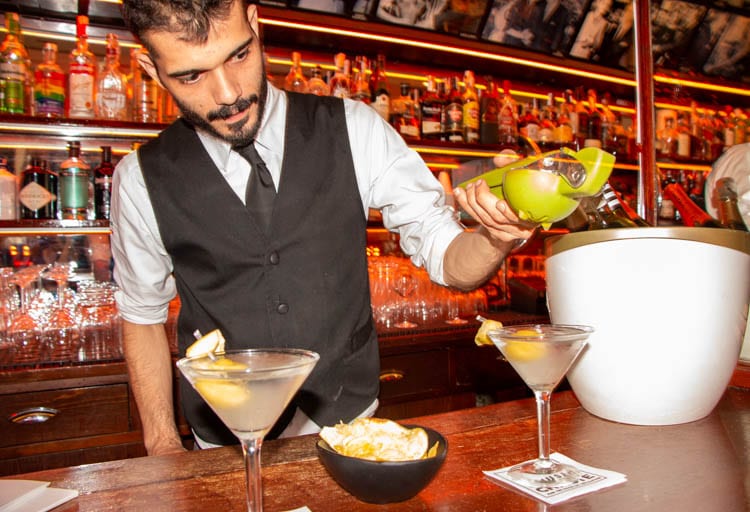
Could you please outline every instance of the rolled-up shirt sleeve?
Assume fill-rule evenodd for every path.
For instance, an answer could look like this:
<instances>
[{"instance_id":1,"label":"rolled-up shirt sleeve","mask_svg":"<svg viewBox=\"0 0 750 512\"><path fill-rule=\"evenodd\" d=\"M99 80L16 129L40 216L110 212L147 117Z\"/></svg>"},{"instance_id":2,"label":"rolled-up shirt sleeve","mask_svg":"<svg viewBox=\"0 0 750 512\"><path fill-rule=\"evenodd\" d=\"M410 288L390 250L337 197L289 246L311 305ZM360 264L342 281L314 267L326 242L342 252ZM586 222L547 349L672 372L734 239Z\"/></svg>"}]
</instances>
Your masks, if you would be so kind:
<instances>
[{"instance_id":1,"label":"rolled-up shirt sleeve","mask_svg":"<svg viewBox=\"0 0 750 512\"><path fill-rule=\"evenodd\" d=\"M136 152L131 152L118 163L114 177L110 224L111 228L111 245L114 262L114 278L118 286L115 297L120 314L127 321L139 324L153 324L166 322L169 304L176 294L172 262L162 243L150 201L139 165Z\"/></svg>"},{"instance_id":2,"label":"rolled-up shirt sleeve","mask_svg":"<svg viewBox=\"0 0 750 512\"><path fill-rule=\"evenodd\" d=\"M409 256L415 265L425 268L434 282L445 285L443 277L443 258L446 250L455 237L463 231L462 225L455 219L454 210L446 204L444 188L428 168L418 153L408 147L401 136L370 107L359 102L347 101L347 125L357 177L364 207L381 210L384 226L388 229L399 233L401 250Z\"/></svg>"}]
</instances>

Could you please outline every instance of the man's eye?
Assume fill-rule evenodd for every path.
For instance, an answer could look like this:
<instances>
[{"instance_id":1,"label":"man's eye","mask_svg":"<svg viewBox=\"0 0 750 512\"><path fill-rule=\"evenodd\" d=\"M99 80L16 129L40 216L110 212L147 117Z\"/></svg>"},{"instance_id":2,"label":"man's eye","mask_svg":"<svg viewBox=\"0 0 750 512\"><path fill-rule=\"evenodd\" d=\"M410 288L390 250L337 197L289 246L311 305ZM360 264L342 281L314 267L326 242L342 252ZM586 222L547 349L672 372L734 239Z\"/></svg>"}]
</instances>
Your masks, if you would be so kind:
<instances>
[{"instance_id":1,"label":"man's eye","mask_svg":"<svg viewBox=\"0 0 750 512\"><path fill-rule=\"evenodd\" d=\"M246 48L235 55L235 60L240 61L244 60L248 55L250 50Z\"/></svg>"},{"instance_id":2,"label":"man's eye","mask_svg":"<svg viewBox=\"0 0 750 512\"><path fill-rule=\"evenodd\" d=\"M201 75L200 73L191 73L193 74L186 75L179 78L179 81L183 84L191 84L196 82L200 79Z\"/></svg>"}]
</instances>

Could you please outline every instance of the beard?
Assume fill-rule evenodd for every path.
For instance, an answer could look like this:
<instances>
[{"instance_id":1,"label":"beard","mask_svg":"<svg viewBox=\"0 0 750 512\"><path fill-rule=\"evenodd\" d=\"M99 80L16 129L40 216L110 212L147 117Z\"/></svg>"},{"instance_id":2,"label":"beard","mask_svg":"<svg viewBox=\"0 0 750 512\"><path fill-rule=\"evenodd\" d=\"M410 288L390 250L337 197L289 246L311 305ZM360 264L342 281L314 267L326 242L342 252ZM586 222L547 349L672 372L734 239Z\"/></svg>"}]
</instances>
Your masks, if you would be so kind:
<instances>
[{"instance_id":1,"label":"beard","mask_svg":"<svg viewBox=\"0 0 750 512\"><path fill-rule=\"evenodd\" d=\"M200 115L175 97L174 100L181 112L182 117L193 126L208 132L233 146L244 146L251 143L255 138L259 129L265 108L267 93L267 81L262 78L258 94L254 94L238 99L233 105L224 105L217 109L210 112L204 116ZM247 120L243 119L233 124L226 125L230 133L221 133L214 127L213 122L226 119L251 107L255 103L257 107L257 113L255 121L247 126Z\"/></svg>"}]
</instances>

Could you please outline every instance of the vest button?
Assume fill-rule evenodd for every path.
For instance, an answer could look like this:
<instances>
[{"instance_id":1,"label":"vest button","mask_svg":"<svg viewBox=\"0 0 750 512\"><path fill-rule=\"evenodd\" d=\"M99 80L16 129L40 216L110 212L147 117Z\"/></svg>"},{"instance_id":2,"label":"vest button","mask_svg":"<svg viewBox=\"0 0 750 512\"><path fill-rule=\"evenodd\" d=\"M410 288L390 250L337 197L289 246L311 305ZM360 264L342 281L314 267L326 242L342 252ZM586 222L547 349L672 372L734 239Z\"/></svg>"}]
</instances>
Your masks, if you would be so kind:
<instances>
[{"instance_id":1,"label":"vest button","mask_svg":"<svg viewBox=\"0 0 750 512\"><path fill-rule=\"evenodd\" d=\"M286 303L280 303L276 308L278 313L281 314L285 314L289 312L289 305Z\"/></svg>"},{"instance_id":2,"label":"vest button","mask_svg":"<svg viewBox=\"0 0 750 512\"><path fill-rule=\"evenodd\" d=\"M273 251L268 257L268 262L273 265L277 265L280 261L280 257L277 251Z\"/></svg>"}]
</instances>

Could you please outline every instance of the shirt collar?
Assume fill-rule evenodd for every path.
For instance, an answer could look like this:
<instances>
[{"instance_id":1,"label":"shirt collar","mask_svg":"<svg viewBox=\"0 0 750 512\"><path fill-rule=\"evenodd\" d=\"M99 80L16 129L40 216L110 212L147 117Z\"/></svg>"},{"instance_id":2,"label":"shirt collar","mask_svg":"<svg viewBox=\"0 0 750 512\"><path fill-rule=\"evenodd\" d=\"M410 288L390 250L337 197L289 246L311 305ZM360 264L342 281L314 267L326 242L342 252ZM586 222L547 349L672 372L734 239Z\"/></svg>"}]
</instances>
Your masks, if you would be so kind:
<instances>
[{"instance_id":1,"label":"shirt collar","mask_svg":"<svg viewBox=\"0 0 750 512\"><path fill-rule=\"evenodd\" d=\"M262 155L273 154L278 162L282 160L284 145L284 128L286 120L287 99L285 94L269 82L267 98L262 121L255 141ZM220 169L225 170L228 166L231 153L231 145L225 141L204 130L195 129L212 159L219 164Z\"/></svg>"}]
</instances>

